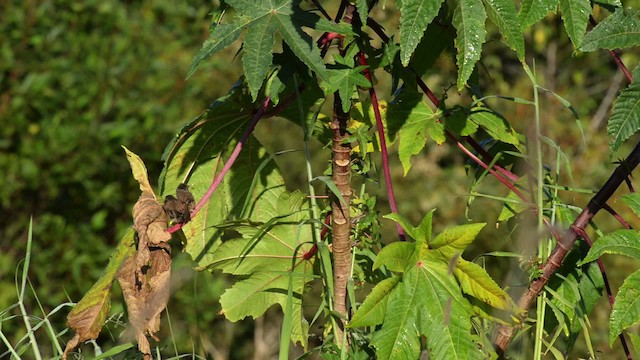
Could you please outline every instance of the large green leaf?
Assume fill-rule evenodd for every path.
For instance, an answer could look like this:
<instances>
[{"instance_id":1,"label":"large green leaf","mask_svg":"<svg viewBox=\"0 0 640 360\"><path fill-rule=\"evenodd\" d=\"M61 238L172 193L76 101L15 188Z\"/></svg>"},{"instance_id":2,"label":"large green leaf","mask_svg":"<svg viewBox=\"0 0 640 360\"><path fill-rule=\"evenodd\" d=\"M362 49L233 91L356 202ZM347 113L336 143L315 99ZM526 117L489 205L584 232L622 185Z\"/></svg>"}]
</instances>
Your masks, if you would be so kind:
<instances>
[{"instance_id":1,"label":"large green leaf","mask_svg":"<svg viewBox=\"0 0 640 360\"><path fill-rule=\"evenodd\" d=\"M524 39L520 25L516 14L516 10L514 2L510 0L484 0L485 5L488 15L491 20L498 28L504 39L504 41L509 47L515 51L519 59L523 62L525 53Z\"/></svg>"},{"instance_id":2,"label":"large green leaf","mask_svg":"<svg viewBox=\"0 0 640 360\"><path fill-rule=\"evenodd\" d=\"M399 137L398 154L404 170L405 176L411 168L411 157L419 153L426 146L427 134L439 144L445 142L444 125L438 119L439 113L434 113L430 107L422 101L422 96L418 94L403 95L393 103L389 105L387 112L387 121L390 132L389 136L392 137L397 130Z\"/></svg>"},{"instance_id":3,"label":"large green leaf","mask_svg":"<svg viewBox=\"0 0 640 360\"><path fill-rule=\"evenodd\" d=\"M292 333L292 341L299 342L306 348L308 333L308 324L302 313L302 296L305 286L313 277L313 258L305 259L304 255L312 247L310 226L302 223L308 218L308 210L302 207L306 197L300 193L282 193L278 196L272 191L256 200L256 206L263 208L263 216L256 216L256 221L265 220L268 215L278 220L268 222L261 226L238 226L233 228L241 234L242 238L228 240L221 244L211 258L209 266L231 274L243 276L245 280L237 282L221 296L222 311L229 320L234 321L240 320L248 316L259 317L272 305L279 304L284 311L290 282L293 286L292 313L293 322Z\"/></svg>"},{"instance_id":4,"label":"large green leaf","mask_svg":"<svg viewBox=\"0 0 640 360\"><path fill-rule=\"evenodd\" d=\"M575 48L578 48L580 45L584 36L591 11L591 5L589 0L560 0L559 2L562 15L562 19L566 30Z\"/></svg>"},{"instance_id":5,"label":"large green leaf","mask_svg":"<svg viewBox=\"0 0 640 360\"><path fill-rule=\"evenodd\" d=\"M496 308L511 311L517 311L517 306L506 292L496 284L496 283L489 275L484 268L472 262L467 261L463 259L458 259L454 269L454 273L464 292Z\"/></svg>"},{"instance_id":6,"label":"large green leaf","mask_svg":"<svg viewBox=\"0 0 640 360\"><path fill-rule=\"evenodd\" d=\"M359 308L358 308L349 322L349 327L355 327L374 326L380 324L384 321L389 295L399 282L401 278L395 275L386 279L385 279L376 285L367 296L365 300Z\"/></svg>"},{"instance_id":7,"label":"large green leaf","mask_svg":"<svg viewBox=\"0 0 640 360\"><path fill-rule=\"evenodd\" d=\"M601 22L589 32L584 37L580 50L586 52L601 49L617 49L640 45L640 10L627 10L626 13L623 9L619 9Z\"/></svg>"},{"instance_id":8,"label":"large green leaf","mask_svg":"<svg viewBox=\"0 0 640 360\"><path fill-rule=\"evenodd\" d=\"M636 133L640 128L640 65L633 71L634 80L627 88L623 90L615 101L612 113L608 123L608 133L610 137L610 148L611 154L615 153L622 143ZM640 32L638 36L640 39Z\"/></svg>"},{"instance_id":9,"label":"large green leaf","mask_svg":"<svg viewBox=\"0 0 640 360\"><path fill-rule=\"evenodd\" d=\"M443 0L402 0L399 5L401 14L400 19L400 55L403 66L408 66L410 60L413 53L423 36L426 29L429 24L437 15Z\"/></svg>"},{"instance_id":10,"label":"large green leaf","mask_svg":"<svg viewBox=\"0 0 640 360\"><path fill-rule=\"evenodd\" d=\"M640 271L636 271L626 278L617 295L614 303L610 318L610 329L609 340L611 345L614 343L618 335L625 329L639 322L640 322Z\"/></svg>"},{"instance_id":11,"label":"large green leaf","mask_svg":"<svg viewBox=\"0 0 640 360\"><path fill-rule=\"evenodd\" d=\"M218 100L194 120L183 128L168 146L163 157L165 166L160 177L160 189L163 196L174 194L178 185L184 182L188 184L195 198L199 199L204 195L213 179L221 171L247 124L252 113L251 100L244 88L237 87L228 95ZM266 196L276 198L285 191L282 178L274 163L270 162L257 174L256 169L268 156L265 149L252 137L244 146L233 166L213 195L197 215L182 228L187 241L185 251L190 254L200 269L212 263L210 258L224 235L224 226L230 222L247 218L265 222L275 215L271 209L262 209L257 200ZM243 207L249 195L253 206L243 212ZM258 180L252 189L251 184L257 175Z\"/></svg>"},{"instance_id":12,"label":"large green leaf","mask_svg":"<svg viewBox=\"0 0 640 360\"><path fill-rule=\"evenodd\" d=\"M394 311L387 311L382 328L373 335L372 344L376 347L378 359L417 359L420 352L420 335L426 336L430 357L438 359L458 359L483 358L471 335L470 306L462 294L452 275L448 273L446 262L432 258L425 258L406 272L401 283L396 286L389 297L387 308Z\"/></svg>"},{"instance_id":13,"label":"large green leaf","mask_svg":"<svg viewBox=\"0 0 640 360\"><path fill-rule=\"evenodd\" d=\"M581 265L596 260L604 254L618 254L627 256L635 259L640 260L640 237L637 232L638 231L625 229L623 230L618 230L603 236L596 241L594 243L584 260L579 264Z\"/></svg>"},{"instance_id":14,"label":"large green leaf","mask_svg":"<svg viewBox=\"0 0 640 360\"><path fill-rule=\"evenodd\" d=\"M458 73L457 86L458 90L462 90L474 69L476 63L479 59L481 54L482 46L485 40L485 21L487 16L481 0L461 0L453 15L453 24L457 31L457 35L455 39L455 45L458 52L457 57Z\"/></svg>"},{"instance_id":15,"label":"large green leaf","mask_svg":"<svg viewBox=\"0 0 640 360\"><path fill-rule=\"evenodd\" d=\"M518 16L521 26L523 30L536 23L540 20L544 18L549 12L556 10L558 4L558 0L523 0L520 11Z\"/></svg>"}]
</instances>

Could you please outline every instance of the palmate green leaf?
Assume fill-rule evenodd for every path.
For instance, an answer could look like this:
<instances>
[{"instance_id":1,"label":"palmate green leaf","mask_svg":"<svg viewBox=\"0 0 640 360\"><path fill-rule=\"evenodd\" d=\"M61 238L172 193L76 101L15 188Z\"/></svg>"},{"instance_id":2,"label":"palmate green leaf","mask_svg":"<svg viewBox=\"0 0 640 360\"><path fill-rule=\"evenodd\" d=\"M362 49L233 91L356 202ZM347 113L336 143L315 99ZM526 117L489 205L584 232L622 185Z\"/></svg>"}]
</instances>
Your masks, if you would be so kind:
<instances>
[{"instance_id":1,"label":"palmate green leaf","mask_svg":"<svg viewBox=\"0 0 640 360\"><path fill-rule=\"evenodd\" d=\"M394 311L387 311L382 328L373 335L371 343L377 350L377 359L416 359L420 352L420 335L426 336L430 357L437 359L462 359L483 358L471 335L470 306L467 300L463 297L453 276L447 272L447 263L429 256L407 270L403 276L402 282L395 287L388 299L387 308Z\"/></svg>"},{"instance_id":2,"label":"palmate green leaf","mask_svg":"<svg viewBox=\"0 0 640 360\"><path fill-rule=\"evenodd\" d=\"M558 4L558 0L523 0L520 11L518 15L519 21L523 30L529 27L545 17L550 12L555 12Z\"/></svg>"},{"instance_id":3,"label":"palmate green leaf","mask_svg":"<svg viewBox=\"0 0 640 360\"><path fill-rule=\"evenodd\" d=\"M640 322L640 271L636 271L626 278L617 295L614 303L610 318L610 332L609 336L610 346L614 343L619 334L625 329Z\"/></svg>"},{"instance_id":4,"label":"palmate green leaf","mask_svg":"<svg viewBox=\"0 0 640 360\"><path fill-rule=\"evenodd\" d=\"M627 256L640 261L640 237L637 231L624 229L625 230L618 230L603 236L596 241L594 243L584 260L579 265L585 264L589 262L594 261L604 254L617 254Z\"/></svg>"},{"instance_id":5,"label":"palmate green leaf","mask_svg":"<svg viewBox=\"0 0 640 360\"><path fill-rule=\"evenodd\" d=\"M410 60L413 53L423 36L428 26L438 13L443 0L402 0L399 4L399 8L401 13L400 20L400 53L401 61L404 66L408 66Z\"/></svg>"},{"instance_id":6,"label":"palmate green leaf","mask_svg":"<svg viewBox=\"0 0 640 360\"><path fill-rule=\"evenodd\" d=\"M626 12L622 9L618 9L613 14L606 18L585 35L581 46L579 50L586 52L593 51L600 49L608 49L612 50L617 49L640 45L640 10L627 10Z\"/></svg>"},{"instance_id":7,"label":"palmate green leaf","mask_svg":"<svg viewBox=\"0 0 640 360\"><path fill-rule=\"evenodd\" d=\"M232 20L231 24L221 24L216 27L209 38L195 57L188 76L191 76L199 64L204 60L237 40L242 30L247 29L248 33L244 45L243 65L246 73L253 99L255 99L272 62L272 50L276 33L280 34L285 42L299 59L322 80L328 81L328 75L319 51L309 35L303 31L301 27L309 27L322 31L334 31L342 33L353 33L347 26L340 24L333 24L326 20L322 20L318 15L304 11L299 7L301 0L228 0L228 4L237 10L239 14Z\"/></svg>"},{"instance_id":8,"label":"palmate green leaf","mask_svg":"<svg viewBox=\"0 0 640 360\"><path fill-rule=\"evenodd\" d=\"M516 52L519 60L523 61L525 54L524 39L518 19L514 2L510 0L484 0L486 10L489 17L493 23L497 26L507 45Z\"/></svg>"},{"instance_id":9,"label":"palmate green leaf","mask_svg":"<svg viewBox=\"0 0 640 360\"><path fill-rule=\"evenodd\" d=\"M206 110L183 128L166 148L163 158L165 165L160 178L160 186L162 197L174 193L180 183L186 182L197 201L204 195L213 179L222 169L250 119L252 110L251 100L245 88L235 87L228 95L216 101ZM200 269L206 268L211 262L211 256L221 241L224 234L224 226L230 222L241 219L243 207L249 195L253 201L248 217L254 221L265 222L274 216L273 208L264 209L257 205L260 198L268 196L276 199L285 191L283 180L274 162L270 162L263 168L251 194L248 193L259 165L269 157L265 149L252 137L244 146L233 166L208 202L194 218L182 228L186 238L185 251L190 254Z\"/></svg>"},{"instance_id":10,"label":"palmate green leaf","mask_svg":"<svg viewBox=\"0 0 640 360\"><path fill-rule=\"evenodd\" d=\"M459 258L454 268L454 274L461 286L464 293L468 294L496 308L509 311L517 311L518 308L509 295L501 288L497 284L489 275L484 268L474 263Z\"/></svg>"},{"instance_id":11,"label":"palmate green leaf","mask_svg":"<svg viewBox=\"0 0 640 360\"><path fill-rule=\"evenodd\" d=\"M355 0L356 9L357 9L361 23L366 26L367 22L369 11L367 0Z\"/></svg>"},{"instance_id":12,"label":"palmate green leaf","mask_svg":"<svg viewBox=\"0 0 640 360\"><path fill-rule=\"evenodd\" d=\"M608 123L608 133L610 137L610 153L614 154L625 140L629 138L640 129L640 65L633 72L634 81L625 89L619 95L614 104L611 116ZM638 36L640 38L640 31Z\"/></svg>"},{"instance_id":13,"label":"palmate green leaf","mask_svg":"<svg viewBox=\"0 0 640 360\"><path fill-rule=\"evenodd\" d=\"M438 119L439 113L434 113L428 105L422 101L422 96L419 94L403 95L398 100L388 106L387 115L387 121L390 132L390 138L397 130L399 137L398 154L404 170L405 176L411 168L411 157L419 153L426 146L427 134L439 144L442 144L445 140L444 125Z\"/></svg>"},{"instance_id":14,"label":"palmate green leaf","mask_svg":"<svg viewBox=\"0 0 640 360\"><path fill-rule=\"evenodd\" d=\"M291 281L293 287L292 312L292 342L300 342L306 349L308 334L308 324L302 313L302 296L306 283L313 279L313 259L303 259L304 254L312 247L310 226L302 223L308 218L308 210L303 208L305 197L300 193L283 193L277 198L273 192L256 200L256 205L270 212L272 217L278 215L278 220L266 228L254 226L239 226L234 228L243 236L238 239L228 240L221 244L211 258L210 267L235 275L240 275L247 278L236 283L221 296L222 311L229 320L237 321L249 316L256 317L261 316L271 305L278 304L286 311L287 292Z\"/></svg>"},{"instance_id":15,"label":"palmate green leaf","mask_svg":"<svg viewBox=\"0 0 640 360\"><path fill-rule=\"evenodd\" d=\"M590 1L588 0L560 0L559 2L564 26L575 48L579 47L585 34L589 17L592 11Z\"/></svg>"},{"instance_id":16,"label":"palmate green leaf","mask_svg":"<svg viewBox=\"0 0 640 360\"><path fill-rule=\"evenodd\" d=\"M383 280L374 287L360 307L358 308L349 322L349 327L355 327L374 326L382 323L386 313L387 304L390 292L393 290L400 281L402 277L394 275L394 276Z\"/></svg>"},{"instance_id":17,"label":"palmate green leaf","mask_svg":"<svg viewBox=\"0 0 640 360\"><path fill-rule=\"evenodd\" d=\"M638 216L640 216L640 194L636 193L632 193L621 196L621 198L626 205L630 207L633 212Z\"/></svg>"},{"instance_id":18,"label":"palmate green leaf","mask_svg":"<svg viewBox=\"0 0 640 360\"><path fill-rule=\"evenodd\" d=\"M371 87L370 81L362 74L362 70L366 68L365 66L358 66L354 68L332 69L327 70L329 79L328 92L338 91L342 105L342 110L347 113L351 107L351 101L358 86L365 89Z\"/></svg>"},{"instance_id":19,"label":"palmate green leaf","mask_svg":"<svg viewBox=\"0 0 640 360\"><path fill-rule=\"evenodd\" d=\"M453 256L461 254L471 242L475 239L478 234L487 223L476 223L474 224L468 224L451 227L446 229L436 236L428 245L432 252L435 250L446 258L452 258Z\"/></svg>"},{"instance_id":20,"label":"palmate green leaf","mask_svg":"<svg viewBox=\"0 0 640 360\"><path fill-rule=\"evenodd\" d=\"M479 59L481 54L483 44L485 40L485 21L487 16L481 0L461 0L454 12L452 22L457 31L457 35L455 39L455 45L458 51L457 58L458 74L457 85L458 91L462 90L474 69L476 63Z\"/></svg>"}]
</instances>

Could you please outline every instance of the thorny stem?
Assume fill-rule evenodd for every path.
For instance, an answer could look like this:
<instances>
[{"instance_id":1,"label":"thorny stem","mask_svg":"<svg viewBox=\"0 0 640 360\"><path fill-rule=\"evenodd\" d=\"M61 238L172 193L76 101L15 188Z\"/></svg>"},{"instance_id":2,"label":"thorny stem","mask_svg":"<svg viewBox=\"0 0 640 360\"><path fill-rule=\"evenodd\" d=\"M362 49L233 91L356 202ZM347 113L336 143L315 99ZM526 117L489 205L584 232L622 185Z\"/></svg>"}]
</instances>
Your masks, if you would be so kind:
<instances>
[{"instance_id":1,"label":"thorny stem","mask_svg":"<svg viewBox=\"0 0 640 360\"><path fill-rule=\"evenodd\" d=\"M630 183L629 178L632 171L640 162L640 143L638 143L626 160L621 162L607 181L591 200L576 219L571 227L557 243L550 256L545 263L542 269L542 276L531 283L529 287L523 294L518 302L519 307L522 311L526 311L541 292L552 275L557 271L568 252L575 242L578 236L575 229L585 229L589 222L599 210L605 206L606 202L623 182ZM502 357L515 333L515 328L507 325L500 325L494 343L496 350ZM615 51L609 51L619 68L625 75L629 82L633 82L633 77ZM591 24L595 26L595 20L591 17ZM630 353L626 354L630 359Z\"/></svg>"},{"instance_id":2,"label":"thorny stem","mask_svg":"<svg viewBox=\"0 0 640 360\"><path fill-rule=\"evenodd\" d=\"M575 242L578 236L576 229L584 229L599 210L602 209L607 200L612 196L617 189L625 180L640 162L640 143L638 143L633 150L627 159L617 166L612 175L586 206L573 223L570 229L566 231L558 241L556 246L542 268L540 277L532 282L529 287L523 294L517 304L521 310L526 311L541 292L549 280L561 265L563 260ZM495 349L502 357L515 332L516 328L506 325L501 325L498 329L498 333L494 342Z\"/></svg>"},{"instance_id":3,"label":"thorny stem","mask_svg":"<svg viewBox=\"0 0 640 360\"><path fill-rule=\"evenodd\" d=\"M388 151L386 143L384 126L383 125L378 101L373 82L370 70L367 68L363 71L364 75L371 84L369 91L376 121L376 125L380 141L381 154L383 170L390 208L393 213L398 213L398 210L395 198L390 171ZM405 235L404 231L400 225L396 222L396 229L401 240L405 240ZM367 62L364 53L360 51L358 58L360 65L367 66Z\"/></svg>"},{"instance_id":4,"label":"thorny stem","mask_svg":"<svg viewBox=\"0 0 640 360\"><path fill-rule=\"evenodd\" d=\"M229 158L218 175L212 183L206 193L200 200L191 213L190 219L193 219L208 201L222 181L227 173L235 162L240 153L240 152L252 133L257 123L263 115L268 106L271 98L267 96L262 103L261 107L257 111L252 118L249 124L239 140ZM166 232L173 233L181 229L184 224L179 223L166 230L168 231Z\"/></svg>"}]
</instances>

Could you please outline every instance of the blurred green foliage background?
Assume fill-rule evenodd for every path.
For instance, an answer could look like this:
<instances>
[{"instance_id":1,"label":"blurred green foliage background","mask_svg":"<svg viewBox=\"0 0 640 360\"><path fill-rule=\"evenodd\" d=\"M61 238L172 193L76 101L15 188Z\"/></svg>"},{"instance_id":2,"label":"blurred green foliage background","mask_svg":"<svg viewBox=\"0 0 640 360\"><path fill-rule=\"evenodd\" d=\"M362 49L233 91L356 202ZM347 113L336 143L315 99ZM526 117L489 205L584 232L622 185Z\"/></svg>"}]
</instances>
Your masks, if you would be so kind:
<instances>
[{"instance_id":1,"label":"blurred green foliage background","mask_svg":"<svg viewBox=\"0 0 640 360\"><path fill-rule=\"evenodd\" d=\"M15 275L24 253L29 217L34 216L34 240L29 278L46 312L62 303L79 300L101 273L114 246L131 221L130 210L139 193L120 145L125 145L144 159L153 180L161 170L160 156L175 131L217 97L222 96L241 74L240 63L233 60L237 47L209 59L188 82L184 79L192 58L208 34L211 11L219 6L218 1L23 0L0 1L0 206L0 310L17 302ZM542 84L570 101L582 117L578 121L551 96L542 98L544 133L561 146L571 161L573 181L563 172L564 185L597 190L613 169L608 154L605 126L612 99L606 95L610 88L626 86L606 52L575 55L558 17L552 16L527 32L529 61L534 63ZM215 359L245 359L256 353L268 358L278 341L267 338L278 333L278 314L270 312L256 322L227 323L220 315L217 300L226 285L225 277L192 272L189 259L175 250L174 287L169 305L171 327L162 324L161 347L169 353L195 353ZM416 223L428 210L437 207L436 230L471 219L495 223L501 207L497 202L479 198L465 215L471 178L464 170L465 157L453 145L431 146L416 160L407 178L398 165L393 170L400 211ZM531 86L514 57L493 31L488 35L479 72L480 84L485 93L531 98ZM451 90L456 75L453 56L445 53L425 78L436 94L448 93L447 105L470 101ZM256 133L269 149L302 148L302 136L270 136L291 129L289 122L275 120L262 123ZM493 250L519 251L504 228L485 233L468 258ZM519 131L526 133L532 123L532 107L493 100L490 104L503 113ZM592 337L599 351L608 352L606 319L608 306L604 301L593 325L601 328ZM121 318L115 317L97 343L106 348L114 345L124 328ZM617 258L608 259L615 289L631 265ZM383 10L378 7L372 15L393 30L398 20L392 5ZM498 281L518 264L499 259L489 268ZM277 159L284 169L303 169L303 157L286 155ZM303 185L305 172L285 171L284 176L294 187ZM507 191L489 180L479 190L503 197ZM566 202L583 207L588 197L569 192L562 195ZM380 96L389 100L389 77L378 73ZM625 52L623 58L631 68L640 60L638 52ZM51 318L58 330L64 329L65 310ZM113 314L124 311L120 297L114 293ZM30 296L28 311L37 312L38 303ZM604 229L612 228L611 220L598 216ZM386 223L385 239L393 239L391 224ZM25 334L16 324L13 341ZM548 159L555 160L555 153L547 148ZM384 196L381 188L371 190ZM320 160L319 171L327 165Z\"/></svg>"}]
</instances>

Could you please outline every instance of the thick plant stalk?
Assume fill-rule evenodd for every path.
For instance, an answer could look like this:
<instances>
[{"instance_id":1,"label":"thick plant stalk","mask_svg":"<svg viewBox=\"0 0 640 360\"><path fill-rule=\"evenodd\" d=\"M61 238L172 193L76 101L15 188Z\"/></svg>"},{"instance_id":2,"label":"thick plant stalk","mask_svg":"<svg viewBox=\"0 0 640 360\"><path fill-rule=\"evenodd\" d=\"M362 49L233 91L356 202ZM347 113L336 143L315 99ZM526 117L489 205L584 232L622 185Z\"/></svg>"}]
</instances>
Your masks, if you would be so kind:
<instances>
[{"instance_id":1,"label":"thick plant stalk","mask_svg":"<svg viewBox=\"0 0 640 360\"><path fill-rule=\"evenodd\" d=\"M556 246L542 268L542 275L531 283L529 287L520 298L518 305L521 310L527 311L549 280L561 265L563 260L575 242L578 236L576 229L584 229L595 215L600 210L604 207L607 201L627 178L631 172L640 162L640 143L638 143L633 150L627 159L620 164L605 184L591 200L574 222L569 230L567 230L559 240ZM498 328L498 332L494 344L496 351L502 356L507 348L515 333L515 328L507 325L502 325Z\"/></svg>"},{"instance_id":2,"label":"thick plant stalk","mask_svg":"<svg viewBox=\"0 0 640 360\"><path fill-rule=\"evenodd\" d=\"M351 271L351 243L350 239L351 227L349 208L351 194L350 177L351 145L343 140L348 136L347 129L348 114L342 111L342 105L338 95L336 93L332 120L330 126L333 135L332 140L332 151L333 155L332 168L332 179L342 196L342 200L332 194L332 239L334 282L335 289L334 300L334 310L347 319L347 284ZM337 330L337 343L342 346L343 338L343 328Z\"/></svg>"}]
</instances>

